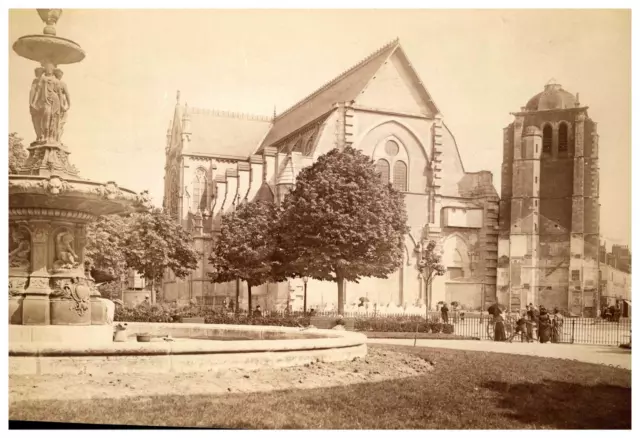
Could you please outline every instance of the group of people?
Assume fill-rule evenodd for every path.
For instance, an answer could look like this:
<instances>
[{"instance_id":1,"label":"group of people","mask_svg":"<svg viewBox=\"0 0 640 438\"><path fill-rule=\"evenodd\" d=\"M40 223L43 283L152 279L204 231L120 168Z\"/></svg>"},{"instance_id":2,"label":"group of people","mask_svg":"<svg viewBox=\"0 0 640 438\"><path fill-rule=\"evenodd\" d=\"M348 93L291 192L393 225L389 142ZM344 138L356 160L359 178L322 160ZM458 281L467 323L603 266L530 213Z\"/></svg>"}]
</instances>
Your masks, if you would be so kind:
<instances>
[{"instance_id":1,"label":"group of people","mask_svg":"<svg viewBox=\"0 0 640 438\"><path fill-rule=\"evenodd\" d=\"M494 327L494 341L501 342L512 342L514 337L520 336L523 341L532 342L536 340L541 343L545 343L549 342L556 343L560 342L562 334L562 329L564 318L557 307L553 309L553 313L550 313L544 306L536 307L531 302L521 314L511 335L507 337L502 309L496 304L492 305L488 310L493 317ZM537 329L534 337L534 325Z\"/></svg>"},{"instance_id":2,"label":"group of people","mask_svg":"<svg viewBox=\"0 0 640 438\"><path fill-rule=\"evenodd\" d=\"M613 305L607 307L606 304L601 311L601 317L606 321L611 322L615 322L619 321L621 316L621 309Z\"/></svg>"}]
</instances>

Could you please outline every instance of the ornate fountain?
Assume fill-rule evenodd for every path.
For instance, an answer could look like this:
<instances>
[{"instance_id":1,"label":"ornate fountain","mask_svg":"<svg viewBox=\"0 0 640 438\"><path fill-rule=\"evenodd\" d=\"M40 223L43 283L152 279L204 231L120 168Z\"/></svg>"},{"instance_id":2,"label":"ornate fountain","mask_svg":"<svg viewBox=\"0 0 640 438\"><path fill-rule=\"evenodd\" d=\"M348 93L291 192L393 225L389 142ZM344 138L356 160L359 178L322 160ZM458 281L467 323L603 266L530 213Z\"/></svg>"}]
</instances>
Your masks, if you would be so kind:
<instances>
[{"instance_id":1,"label":"ornate fountain","mask_svg":"<svg viewBox=\"0 0 640 438\"><path fill-rule=\"evenodd\" d=\"M38 341L66 341L83 338L111 340L110 301L102 299L84 262L87 225L101 215L149 208L149 199L146 191L141 194L119 187L115 182L99 183L80 177L78 171L69 159L70 150L61 142L68 114L71 110L71 97L60 66L80 62L86 57L83 49L74 41L56 36L56 24L62 13L62 9L36 9L46 26L42 34L22 36L12 46L17 54L37 63L29 97L29 109L36 137L28 148L29 157L17 174L9 175L9 264L9 310L10 338L19 342Z\"/></svg>"}]
</instances>

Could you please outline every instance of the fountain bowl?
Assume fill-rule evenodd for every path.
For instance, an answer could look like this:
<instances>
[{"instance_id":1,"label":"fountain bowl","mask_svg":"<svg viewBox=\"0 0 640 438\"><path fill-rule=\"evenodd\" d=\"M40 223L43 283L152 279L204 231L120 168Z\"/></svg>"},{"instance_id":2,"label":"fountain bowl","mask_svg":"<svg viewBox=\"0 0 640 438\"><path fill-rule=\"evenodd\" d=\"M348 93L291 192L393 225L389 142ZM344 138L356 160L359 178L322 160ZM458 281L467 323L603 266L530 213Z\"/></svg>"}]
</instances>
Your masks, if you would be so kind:
<instances>
[{"instance_id":1,"label":"fountain bowl","mask_svg":"<svg viewBox=\"0 0 640 438\"><path fill-rule=\"evenodd\" d=\"M298 366L314 362L333 362L365 357L367 352L366 336L355 332L285 327L211 324L138 323L127 323L128 342L101 342L87 339L75 341L55 342L27 342L18 338L17 333L10 330L9 359L9 374L36 375L102 375L109 374L221 372L230 369L249 370ZM136 342L137 335L145 333L151 337L150 342ZM226 337L230 340L218 340Z\"/></svg>"},{"instance_id":2,"label":"fountain bowl","mask_svg":"<svg viewBox=\"0 0 640 438\"><path fill-rule=\"evenodd\" d=\"M27 35L17 39L13 45L13 49L18 55L33 61L40 62L47 60L55 65L70 64L82 61L86 55L84 51L78 44L71 40L51 35Z\"/></svg>"}]
</instances>

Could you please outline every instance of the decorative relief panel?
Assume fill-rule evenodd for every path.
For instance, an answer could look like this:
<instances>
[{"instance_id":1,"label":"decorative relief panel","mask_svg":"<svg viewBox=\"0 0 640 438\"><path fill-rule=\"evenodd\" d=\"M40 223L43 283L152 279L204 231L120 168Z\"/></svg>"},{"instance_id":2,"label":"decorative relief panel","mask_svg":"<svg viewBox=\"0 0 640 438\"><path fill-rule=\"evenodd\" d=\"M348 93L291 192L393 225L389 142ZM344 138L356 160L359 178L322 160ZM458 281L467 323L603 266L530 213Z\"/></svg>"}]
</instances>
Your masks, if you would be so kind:
<instances>
[{"instance_id":1,"label":"decorative relief panel","mask_svg":"<svg viewBox=\"0 0 640 438\"><path fill-rule=\"evenodd\" d=\"M9 295L12 296L23 294L26 288L27 281L27 277L9 277Z\"/></svg>"},{"instance_id":2,"label":"decorative relief panel","mask_svg":"<svg viewBox=\"0 0 640 438\"><path fill-rule=\"evenodd\" d=\"M81 278L77 278L73 279L58 279L54 280L53 292L51 293L51 297L67 299L71 301L70 309L75 310L78 315L82 315L89 310L90 305L91 289L86 283L86 280Z\"/></svg>"},{"instance_id":3,"label":"decorative relief panel","mask_svg":"<svg viewBox=\"0 0 640 438\"><path fill-rule=\"evenodd\" d=\"M31 252L30 235L29 231L24 228L26 227L12 227L10 230L9 267L25 270L29 270L31 263Z\"/></svg>"},{"instance_id":4,"label":"decorative relief panel","mask_svg":"<svg viewBox=\"0 0 640 438\"><path fill-rule=\"evenodd\" d=\"M49 277L30 277L29 280L28 287L31 289L45 289L49 287Z\"/></svg>"},{"instance_id":5,"label":"decorative relief panel","mask_svg":"<svg viewBox=\"0 0 640 438\"><path fill-rule=\"evenodd\" d=\"M58 272L67 271L77 267L79 263L79 258L74 249L74 236L69 230L63 229L55 236L55 260L53 264L53 268L54 272Z\"/></svg>"}]
</instances>

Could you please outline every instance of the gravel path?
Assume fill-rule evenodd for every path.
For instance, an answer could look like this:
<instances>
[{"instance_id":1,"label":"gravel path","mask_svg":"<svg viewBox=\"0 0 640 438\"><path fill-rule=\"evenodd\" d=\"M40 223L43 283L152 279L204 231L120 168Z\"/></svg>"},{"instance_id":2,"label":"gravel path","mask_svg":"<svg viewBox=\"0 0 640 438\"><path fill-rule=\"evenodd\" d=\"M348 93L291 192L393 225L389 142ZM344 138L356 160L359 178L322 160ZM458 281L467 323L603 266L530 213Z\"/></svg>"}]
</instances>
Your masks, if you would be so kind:
<instances>
[{"instance_id":1,"label":"gravel path","mask_svg":"<svg viewBox=\"0 0 640 438\"><path fill-rule=\"evenodd\" d=\"M409 354L370 348L366 358L345 362L325 363L317 362L300 367L243 371L231 369L222 373L166 374L138 375L134 374L103 376L80 375L76 376L9 376L9 396L10 403L27 400L65 400L103 398L118 398L142 396L193 394L217 394L272 391L276 390L327 387L411 377L426 373L433 369L432 365L424 359Z\"/></svg>"},{"instance_id":2,"label":"gravel path","mask_svg":"<svg viewBox=\"0 0 640 438\"><path fill-rule=\"evenodd\" d=\"M622 349L618 347L590 345L562 344L546 343L548 344L515 342L509 343L486 341L446 340L423 340L417 339L417 346L426 347L442 348L515 354L573 360L589 363L608 365L631 370L631 350ZM413 345L414 340L396 339L369 339L367 344Z\"/></svg>"}]
</instances>

